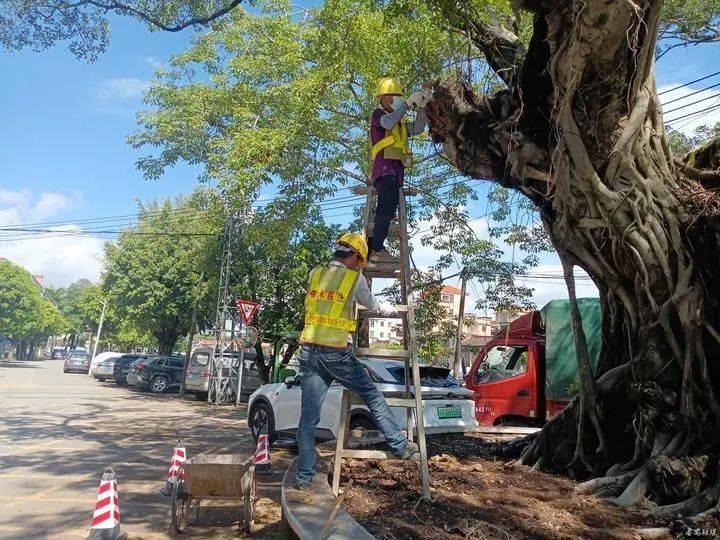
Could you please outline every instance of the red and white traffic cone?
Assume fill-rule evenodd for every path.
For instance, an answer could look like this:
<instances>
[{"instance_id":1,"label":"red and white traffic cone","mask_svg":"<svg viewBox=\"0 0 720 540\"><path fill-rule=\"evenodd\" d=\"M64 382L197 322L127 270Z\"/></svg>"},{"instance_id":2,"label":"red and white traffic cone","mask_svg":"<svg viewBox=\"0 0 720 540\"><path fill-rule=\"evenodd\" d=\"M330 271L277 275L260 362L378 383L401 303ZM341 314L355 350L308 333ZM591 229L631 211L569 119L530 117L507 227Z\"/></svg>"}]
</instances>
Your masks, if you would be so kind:
<instances>
[{"instance_id":1,"label":"red and white traffic cone","mask_svg":"<svg viewBox=\"0 0 720 540\"><path fill-rule=\"evenodd\" d=\"M115 471L108 466L103 473L98 490L97 501L91 524L89 540L123 540L127 538L127 534L120 529L120 519L117 477Z\"/></svg>"},{"instance_id":2,"label":"red and white traffic cone","mask_svg":"<svg viewBox=\"0 0 720 540\"><path fill-rule=\"evenodd\" d=\"M185 477L182 465L186 460L186 452L184 447L179 446L180 442L178 440L178 445L174 447L165 485L160 491L163 495L171 496L172 494L174 484L181 480L185 480Z\"/></svg>"},{"instance_id":3,"label":"red and white traffic cone","mask_svg":"<svg viewBox=\"0 0 720 540\"><path fill-rule=\"evenodd\" d=\"M258 437L257 446L254 459L255 471L262 475L268 475L272 474L269 457L270 456L269 443L269 439L267 434L261 433Z\"/></svg>"}]
</instances>

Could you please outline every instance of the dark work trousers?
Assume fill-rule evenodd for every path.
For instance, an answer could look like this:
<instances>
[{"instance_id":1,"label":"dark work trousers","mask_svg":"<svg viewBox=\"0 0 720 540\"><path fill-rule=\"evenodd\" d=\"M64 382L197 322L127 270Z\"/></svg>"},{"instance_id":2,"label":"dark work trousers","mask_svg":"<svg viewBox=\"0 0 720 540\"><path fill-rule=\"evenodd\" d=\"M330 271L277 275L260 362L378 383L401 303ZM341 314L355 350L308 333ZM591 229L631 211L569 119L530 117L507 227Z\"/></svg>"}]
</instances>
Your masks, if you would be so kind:
<instances>
[{"instance_id":1,"label":"dark work trousers","mask_svg":"<svg viewBox=\"0 0 720 540\"><path fill-rule=\"evenodd\" d=\"M373 182L377 191L377 206L375 218L371 249L374 251L380 251L384 249L384 243L387 237L390 224L394 217L398 207L399 201L399 194L400 184L395 176L388 175L379 177Z\"/></svg>"}]
</instances>

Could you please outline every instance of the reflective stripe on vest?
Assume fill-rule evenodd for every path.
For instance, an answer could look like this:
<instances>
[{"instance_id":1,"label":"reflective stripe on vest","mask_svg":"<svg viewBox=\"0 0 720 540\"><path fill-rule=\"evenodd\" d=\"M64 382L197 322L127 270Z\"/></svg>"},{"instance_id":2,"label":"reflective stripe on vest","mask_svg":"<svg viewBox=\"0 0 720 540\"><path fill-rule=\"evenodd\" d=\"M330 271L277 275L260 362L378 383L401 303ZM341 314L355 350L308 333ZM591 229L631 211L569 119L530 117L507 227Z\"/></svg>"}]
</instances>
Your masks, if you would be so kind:
<instances>
[{"instance_id":1,"label":"reflective stripe on vest","mask_svg":"<svg viewBox=\"0 0 720 540\"><path fill-rule=\"evenodd\" d=\"M402 161L407 165L411 158L411 152L408 143L408 132L404 117L401 121L394 125L391 130L386 130L386 136L381 139L371 147L371 159L373 162L378 154L383 150L383 157L387 159L394 159Z\"/></svg>"},{"instance_id":2,"label":"reflective stripe on vest","mask_svg":"<svg viewBox=\"0 0 720 540\"><path fill-rule=\"evenodd\" d=\"M352 294L360 272L337 266L315 268L311 275L308 291L305 298L305 325L300 339L301 343L308 343L344 349L347 345L348 333L355 331L357 323L352 312Z\"/></svg>"}]
</instances>

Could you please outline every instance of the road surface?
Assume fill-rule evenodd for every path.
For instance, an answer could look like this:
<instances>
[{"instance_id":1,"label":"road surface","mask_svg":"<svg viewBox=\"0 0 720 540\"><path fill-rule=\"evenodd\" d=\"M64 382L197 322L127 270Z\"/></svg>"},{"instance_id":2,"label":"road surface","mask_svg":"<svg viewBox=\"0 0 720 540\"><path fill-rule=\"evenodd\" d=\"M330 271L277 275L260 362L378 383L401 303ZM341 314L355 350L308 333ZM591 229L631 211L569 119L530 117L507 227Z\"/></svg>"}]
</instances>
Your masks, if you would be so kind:
<instances>
[{"instance_id":1,"label":"road surface","mask_svg":"<svg viewBox=\"0 0 720 540\"><path fill-rule=\"evenodd\" d=\"M216 407L198 402L192 396L181 400L176 394L155 395L117 386L112 382L100 383L83 374L63 374L61 360L0 362L0 539L54 538L71 539L87 538L96 501L98 485L104 468L111 464L118 473L121 527L131 538L171 538L169 500L157 491L163 486L174 444L181 437L190 457L201 452L251 454L256 448L246 424L244 407ZM256 537L273 537L278 533L279 511L279 485L282 475L293 456L287 451L273 449L271 460L275 474L262 482ZM242 510L203 503L199 519L181 538L238 538L237 525Z\"/></svg>"}]
</instances>

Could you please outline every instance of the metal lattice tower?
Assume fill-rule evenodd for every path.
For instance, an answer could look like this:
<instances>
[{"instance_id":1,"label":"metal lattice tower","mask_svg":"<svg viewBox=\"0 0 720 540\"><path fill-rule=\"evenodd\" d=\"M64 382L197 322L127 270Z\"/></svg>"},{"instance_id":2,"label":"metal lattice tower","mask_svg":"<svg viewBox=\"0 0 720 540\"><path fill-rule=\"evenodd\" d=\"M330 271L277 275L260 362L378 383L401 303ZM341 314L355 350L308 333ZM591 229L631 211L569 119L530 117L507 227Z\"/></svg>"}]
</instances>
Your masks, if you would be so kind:
<instances>
[{"instance_id":1,"label":"metal lattice tower","mask_svg":"<svg viewBox=\"0 0 720 540\"><path fill-rule=\"evenodd\" d=\"M208 402L217 404L230 403L239 403L242 380L242 369L239 361L235 357L234 353L238 351L237 338L242 328L242 319L238 313L232 289L233 281L233 251L236 246L242 223L242 213L233 214L226 205L226 216L223 234L221 240L221 263L217 302L216 317L214 328L215 341L214 350L210 365L210 376L208 392Z\"/></svg>"}]
</instances>

